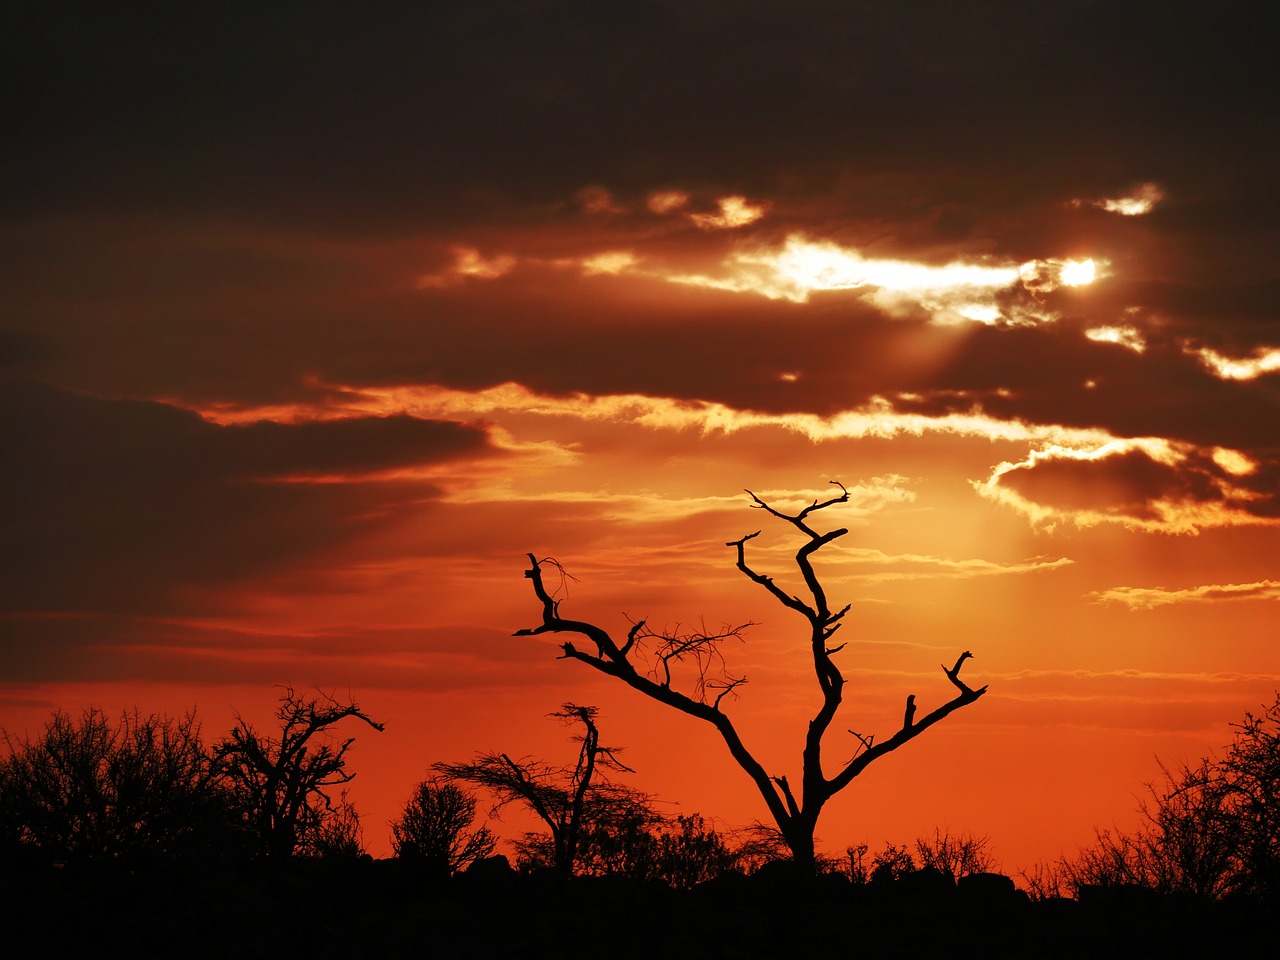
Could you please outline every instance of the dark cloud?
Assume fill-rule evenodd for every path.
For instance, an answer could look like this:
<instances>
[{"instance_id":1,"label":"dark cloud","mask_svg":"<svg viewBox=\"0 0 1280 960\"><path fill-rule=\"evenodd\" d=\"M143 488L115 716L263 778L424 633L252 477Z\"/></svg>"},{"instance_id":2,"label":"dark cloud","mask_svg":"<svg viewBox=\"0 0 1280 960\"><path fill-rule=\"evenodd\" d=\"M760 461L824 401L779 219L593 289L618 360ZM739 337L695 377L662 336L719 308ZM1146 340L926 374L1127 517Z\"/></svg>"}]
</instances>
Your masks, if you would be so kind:
<instances>
[{"instance_id":1,"label":"dark cloud","mask_svg":"<svg viewBox=\"0 0 1280 960\"><path fill-rule=\"evenodd\" d=\"M10 615L1 617L0 656L8 683L171 681L202 684L336 684L361 687L433 689L529 683L557 667L543 646L496 629L464 626L430 626L383 629L370 626L335 627L322 632L293 633L238 629L183 620L166 620L130 615L85 614L51 616Z\"/></svg>"},{"instance_id":2,"label":"dark cloud","mask_svg":"<svg viewBox=\"0 0 1280 960\"><path fill-rule=\"evenodd\" d=\"M644 190L655 182L718 183L756 191L825 189L848 168L931 171L966 168L1031 186L1066 177L1102 188L1135 175L1195 183L1223 152L1240 151L1236 176L1251 177L1270 167L1258 141L1275 143L1264 77L1272 53L1262 3L1211 9L1199 4L1066 2L1010 10L1004 3L770 2L723 4L654 0L602 7L587 0L407 4L144 5L123 10L85 2L31 5L6 13L3 78L13 106L3 167L7 181L26 186L8 201L10 210L171 205L365 225L459 216L494 196L542 202L598 179L622 190Z\"/></svg>"},{"instance_id":3,"label":"dark cloud","mask_svg":"<svg viewBox=\"0 0 1280 960\"><path fill-rule=\"evenodd\" d=\"M169 609L182 587L239 580L300 563L384 522L398 511L429 501L438 491L431 483L288 483L297 476L372 472L491 455L483 429L401 416L293 426L267 423L218 427L187 411L157 403L107 401L24 382L0 384L0 434L9 464L0 483L4 543L3 609L10 611L151 611Z\"/></svg>"},{"instance_id":4,"label":"dark cloud","mask_svg":"<svg viewBox=\"0 0 1280 960\"><path fill-rule=\"evenodd\" d=\"M1139 448L1093 460L1051 456L1003 475L1001 482L1033 502L1065 512L1092 512L1144 522L1160 523L1170 508L1221 507L1226 512L1273 520L1278 508L1274 485L1275 465L1271 463L1265 471L1244 476L1231 476L1209 457L1195 451L1177 463L1161 462Z\"/></svg>"}]
</instances>

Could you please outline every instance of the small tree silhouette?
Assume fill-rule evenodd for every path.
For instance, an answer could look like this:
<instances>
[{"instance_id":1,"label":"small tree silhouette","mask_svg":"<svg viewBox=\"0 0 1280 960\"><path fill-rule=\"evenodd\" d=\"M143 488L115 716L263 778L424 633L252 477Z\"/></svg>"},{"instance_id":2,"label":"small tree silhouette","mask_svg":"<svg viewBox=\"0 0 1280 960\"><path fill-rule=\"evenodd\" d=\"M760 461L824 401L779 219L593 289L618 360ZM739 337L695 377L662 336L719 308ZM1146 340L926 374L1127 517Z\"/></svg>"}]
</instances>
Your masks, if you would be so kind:
<instances>
[{"instance_id":1,"label":"small tree silhouette","mask_svg":"<svg viewBox=\"0 0 1280 960\"><path fill-rule=\"evenodd\" d=\"M276 713L281 729L278 737L263 736L241 717L227 737L213 747L214 766L233 792L239 810L259 839L260 852L271 858L286 859L314 839L323 821L336 810L327 789L348 783L355 775L346 769L346 755L355 738L349 738L336 745L328 739L330 728L344 719L355 718L382 732L384 726L368 717L354 702L344 703L324 694L307 699L285 686Z\"/></svg>"},{"instance_id":2,"label":"small tree silhouette","mask_svg":"<svg viewBox=\"0 0 1280 960\"><path fill-rule=\"evenodd\" d=\"M419 860L438 873L451 875L492 854L497 838L484 826L471 830L476 815L477 801L473 794L439 776L435 776L421 782L416 786L399 819L391 823L393 853L399 857L409 860Z\"/></svg>"},{"instance_id":3,"label":"small tree silhouette","mask_svg":"<svg viewBox=\"0 0 1280 960\"><path fill-rule=\"evenodd\" d=\"M726 639L739 638L750 623L718 631L651 631L643 620L634 623L621 644L599 625L562 618L559 601L547 589L543 576L544 565L560 569L558 562L529 554L530 568L525 572L542 607L542 624L515 634L573 633L587 638L596 650L582 651L571 642L562 643L562 658L576 660L617 679L650 698L715 726L734 760L756 786L792 854L799 873L807 877L818 869L813 840L819 815L827 802L877 759L902 746L957 709L976 701L988 688L971 689L960 677L961 666L973 655L965 650L944 674L958 692L952 699L918 719L914 693L906 697L903 725L883 741L850 731L857 742L856 752L829 777L823 770L822 745L843 699L845 679L834 659L846 644L829 645L850 605L833 612L812 563L813 554L848 532L844 527L820 534L809 525L811 515L849 500L847 489L834 480L841 494L821 502L817 499L794 516L779 511L750 491L752 506L795 528L805 539L794 558L808 599L786 592L770 577L755 571L746 560L746 544L759 535L759 531L725 544L736 549L737 568L785 607L798 613L807 622L807 641L821 702L809 723L802 749L802 772L798 791L785 775L770 775L745 745L721 704L746 681L725 671L721 645ZM673 686L673 670L681 665L693 667L692 691L683 693ZM635 657L647 652L656 664L650 672L638 670Z\"/></svg>"},{"instance_id":4,"label":"small tree silhouette","mask_svg":"<svg viewBox=\"0 0 1280 960\"><path fill-rule=\"evenodd\" d=\"M481 753L471 763L436 763L432 767L448 777L480 785L495 794L494 812L513 802L525 806L543 822L550 834L549 864L562 876L571 876L578 861L585 835L593 824L623 821L627 812L648 800L646 795L610 781L610 772L634 772L617 758L617 748L602 746L596 721L597 707L565 703L561 710L548 715L566 724L583 726L583 732L571 738L581 746L574 767L556 766L528 757L515 760L505 753Z\"/></svg>"}]
</instances>

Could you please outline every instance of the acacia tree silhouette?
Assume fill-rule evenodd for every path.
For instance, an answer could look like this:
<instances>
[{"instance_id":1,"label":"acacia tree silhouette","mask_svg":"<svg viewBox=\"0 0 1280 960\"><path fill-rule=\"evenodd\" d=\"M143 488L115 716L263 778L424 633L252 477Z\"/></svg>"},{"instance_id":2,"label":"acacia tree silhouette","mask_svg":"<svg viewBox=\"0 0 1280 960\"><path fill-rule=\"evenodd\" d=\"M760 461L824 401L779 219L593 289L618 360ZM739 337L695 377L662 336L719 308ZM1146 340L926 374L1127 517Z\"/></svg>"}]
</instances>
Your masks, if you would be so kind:
<instances>
[{"instance_id":1,"label":"acacia tree silhouette","mask_svg":"<svg viewBox=\"0 0 1280 960\"><path fill-rule=\"evenodd\" d=\"M973 703L986 692L986 686L974 690L959 678L962 665L973 655L964 650L951 668L941 667L958 694L918 720L914 693L907 696L902 727L884 741L850 731L858 742L858 750L831 777L824 774L822 745L843 699L845 678L833 659L846 645L828 646L850 605L834 613L812 563L814 553L849 532L843 527L820 534L809 525L811 515L849 500L848 490L839 481L830 481L842 492L824 501L815 500L794 516L781 512L748 490L755 507L792 526L806 538L794 557L809 599L790 594L746 563L746 546L760 531L725 544L736 549L737 568L784 606L800 614L808 624L808 643L821 700L804 737L800 790L795 790L786 775L771 776L743 742L729 716L720 708L724 698L746 682L745 677L711 674L725 663L719 647L726 639L738 638L750 623L716 632L650 631L643 620L633 623L621 645L599 625L560 616L560 602L548 591L543 578L544 564L560 570L559 562L529 554L530 566L526 573L542 606L542 624L515 632L516 637L565 632L583 636L595 645L595 654L580 650L568 641L561 644L562 658L576 660L619 680L652 699L715 726L737 764L753 781L791 852L798 874L809 877L817 870L813 835L823 806L872 763L916 737L960 707ZM672 667L681 664L692 666L696 675L691 694L673 688ZM633 657L647 651L656 661L652 671L640 672Z\"/></svg>"},{"instance_id":2,"label":"acacia tree silhouette","mask_svg":"<svg viewBox=\"0 0 1280 960\"><path fill-rule=\"evenodd\" d=\"M616 748L602 746L596 721L597 707L566 703L551 716L567 724L582 724L583 732L572 739L580 744L578 759L572 768L552 765L527 757L515 760L505 753L481 753L471 763L435 763L432 768L446 776L485 787L496 796L495 811L514 801L524 805L545 824L550 834L552 867L563 876L572 875L584 836L591 823L617 821L627 813L647 805L647 795L608 780L608 772L635 772L616 758Z\"/></svg>"}]
</instances>

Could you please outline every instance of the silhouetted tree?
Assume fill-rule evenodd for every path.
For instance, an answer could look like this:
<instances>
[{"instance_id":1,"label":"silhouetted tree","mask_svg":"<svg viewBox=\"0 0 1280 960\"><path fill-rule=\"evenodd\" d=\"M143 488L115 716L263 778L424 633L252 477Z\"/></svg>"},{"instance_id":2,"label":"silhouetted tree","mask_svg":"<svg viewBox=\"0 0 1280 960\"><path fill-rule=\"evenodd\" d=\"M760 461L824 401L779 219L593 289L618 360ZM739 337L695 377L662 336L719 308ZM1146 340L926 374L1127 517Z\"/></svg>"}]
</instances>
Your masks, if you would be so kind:
<instances>
[{"instance_id":1,"label":"silhouetted tree","mask_svg":"<svg viewBox=\"0 0 1280 960\"><path fill-rule=\"evenodd\" d=\"M1280 692L1275 701L1260 714L1247 712L1243 720L1234 726L1235 736L1225 755L1217 765L1219 784L1217 788L1224 796L1224 804L1232 812L1237 838L1236 858L1238 874L1235 885L1239 893L1280 904Z\"/></svg>"},{"instance_id":2,"label":"silhouetted tree","mask_svg":"<svg viewBox=\"0 0 1280 960\"><path fill-rule=\"evenodd\" d=\"M571 739L581 746L574 767L558 766L527 757L516 760L504 753L481 753L472 762L458 764L436 763L433 769L453 779L469 782L490 790L495 798L494 812L513 802L526 807L539 818L549 831L548 844L542 844L537 837L525 838L525 861L535 863L545 860L562 876L570 876L577 864L583 838L591 825L618 820L645 796L609 780L609 772L633 772L616 757L616 748L602 746L596 721L597 707L565 703L561 710L549 715L566 724L580 724L584 731Z\"/></svg>"},{"instance_id":3,"label":"silhouetted tree","mask_svg":"<svg viewBox=\"0 0 1280 960\"><path fill-rule=\"evenodd\" d=\"M1182 892L1213 899L1234 895L1275 902L1280 896L1280 697L1260 714L1246 713L1224 755L1172 768L1161 763L1162 780L1147 785L1151 797L1139 805L1140 823L1133 831L1097 830L1094 844L1042 874L1059 887L1076 894L1084 886L1140 885L1161 892Z\"/></svg>"},{"instance_id":4,"label":"silhouetted tree","mask_svg":"<svg viewBox=\"0 0 1280 960\"><path fill-rule=\"evenodd\" d=\"M385 727L362 712L355 703L343 703L328 695L305 698L285 686L276 715L281 727L278 736L261 735L242 717L226 738L214 746L214 766L233 792L237 807L258 839L260 852L272 858L287 858L316 839L317 832L335 808L327 789L347 783L355 776L346 769L346 755L355 738L336 743L331 736L331 727L348 718L358 719L381 732Z\"/></svg>"},{"instance_id":5,"label":"silhouetted tree","mask_svg":"<svg viewBox=\"0 0 1280 960\"><path fill-rule=\"evenodd\" d=\"M816 551L849 532L844 527L819 534L809 524L810 515L848 501L848 490L835 481L842 494L820 502L816 499L794 516L782 513L749 491L754 507L793 527L806 538L794 558L808 599L782 589L773 578L755 571L746 560L746 544L759 535L758 531L726 544L736 550L738 569L781 604L806 620L807 644L821 701L808 726L801 753L801 780L797 791L785 775L770 775L743 742L721 703L747 681L726 672L720 646L727 639L740 638L747 625L727 626L721 631L651 631L643 620L634 623L621 643L597 624L562 618L559 601L548 591L543 576L545 565L563 572L556 561L529 554L530 566L526 573L542 606L542 624L515 634L574 633L588 639L595 651L580 650L571 642L562 643L563 658L576 660L619 680L648 697L715 726L734 759L753 782L765 802L802 875L812 875L818 867L813 838L820 813L827 802L872 763L911 740L955 710L976 701L987 688L971 689L960 677L961 666L973 655L965 650L944 674L958 692L953 698L918 719L914 693L907 697L902 725L890 736L877 742L875 736L852 733L858 745L853 757L841 763L831 777L824 772L822 745L844 697L845 678L833 659L846 645L828 645L850 606L833 612L811 561ZM675 689L673 673L682 666L693 669L690 693ZM648 655L653 669L637 668L637 661Z\"/></svg>"},{"instance_id":6,"label":"silhouetted tree","mask_svg":"<svg viewBox=\"0 0 1280 960\"><path fill-rule=\"evenodd\" d=\"M20 739L5 731L2 739L9 754L0 761L0 832L15 853L52 863L96 859L136 860L199 854L224 849L231 829L230 796L213 777L194 712L177 720L163 715L127 713L114 725L99 708L89 708L77 721L61 710L55 712L37 737Z\"/></svg>"},{"instance_id":7,"label":"silhouetted tree","mask_svg":"<svg viewBox=\"0 0 1280 960\"><path fill-rule=\"evenodd\" d=\"M442 874L451 875L493 854L497 838L484 826L471 829L476 816L477 802L474 794L436 775L421 782L416 786L399 819L391 823L393 853L398 857L422 861Z\"/></svg>"},{"instance_id":8,"label":"silhouetted tree","mask_svg":"<svg viewBox=\"0 0 1280 960\"><path fill-rule=\"evenodd\" d=\"M656 878L679 890L688 890L698 884L739 869L739 857L726 838L707 823L703 816L696 814L679 815L657 834L656 851Z\"/></svg>"},{"instance_id":9,"label":"silhouetted tree","mask_svg":"<svg viewBox=\"0 0 1280 960\"><path fill-rule=\"evenodd\" d=\"M639 881L658 879L658 835L666 820L642 793L612 797L606 808L589 810L580 835L574 873L587 876L620 876ZM536 846L528 846L525 851L525 858L531 860Z\"/></svg>"}]
</instances>

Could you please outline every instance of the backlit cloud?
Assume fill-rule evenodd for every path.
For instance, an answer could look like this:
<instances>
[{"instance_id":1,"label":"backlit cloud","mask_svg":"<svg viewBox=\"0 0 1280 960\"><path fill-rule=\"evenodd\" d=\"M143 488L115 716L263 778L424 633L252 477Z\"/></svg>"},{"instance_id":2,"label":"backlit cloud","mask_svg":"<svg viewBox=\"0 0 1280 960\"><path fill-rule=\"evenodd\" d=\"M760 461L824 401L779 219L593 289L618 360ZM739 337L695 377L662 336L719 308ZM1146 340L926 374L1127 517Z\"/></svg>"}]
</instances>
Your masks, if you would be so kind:
<instances>
[{"instance_id":1,"label":"backlit cloud","mask_svg":"<svg viewBox=\"0 0 1280 960\"><path fill-rule=\"evenodd\" d=\"M503 254L487 258L474 248L468 247L454 247L454 263L442 271L420 277L418 282L419 288L439 288L462 282L469 279L478 280L495 280L508 274L517 264L517 259L513 256Z\"/></svg>"},{"instance_id":2,"label":"backlit cloud","mask_svg":"<svg viewBox=\"0 0 1280 960\"><path fill-rule=\"evenodd\" d=\"M852 572L838 574L832 581L848 580L872 583L941 579L952 580L964 580L997 576L1016 576L1060 569L1072 565L1075 561L1065 557L1054 558L1036 557L1014 563L1002 563L979 558L954 559L936 556L908 554L892 555L876 549L849 547L832 550L832 556L837 558L842 565L848 565Z\"/></svg>"},{"instance_id":3,"label":"backlit cloud","mask_svg":"<svg viewBox=\"0 0 1280 960\"><path fill-rule=\"evenodd\" d=\"M1095 592L1089 595L1094 602L1123 604L1134 610L1146 610L1168 605L1194 603L1199 604L1251 600L1280 600L1280 581L1265 580L1253 583L1205 585L1181 589L1149 588L1123 586Z\"/></svg>"},{"instance_id":4,"label":"backlit cloud","mask_svg":"<svg viewBox=\"0 0 1280 960\"><path fill-rule=\"evenodd\" d=\"M1142 334L1137 328L1126 325L1106 326L1090 328L1085 331L1085 336L1092 341L1103 343L1112 343L1124 347L1137 353L1143 353L1146 348L1146 341Z\"/></svg>"},{"instance_id":5,"label":"backlit cloud","mask_svg":"<svg viewBox=\"0 0 1280 960\"><path fill-rule=\"evenodd\" d=\"M1248 358L1232 358L1208 347L1196 347L1188 345L1184 350L1189 354L1195 356L1216 376L1225 380L1252 380L1262 376L1280 371L1280 348L1272 347L1259 347Z\"/></svg>"},{"instance_id":6,"label":"backlit cloud","mask_svg":"<svg viewBox=\"0 0 1280 960\"><path fill-rule=\"evenodd\" d=\"M668 215L679 211L687 207L690 202L690 197L686 192L678 190L655 191L647 197L646 205L651 212L660 215Z\"/></svg>"},{"instance_id":7,"label":"backlit cloud","mask_svg":"<svg viewBox=\"0 0 1280 960\"><path fill-rule=\"evenodd\" d=\"M1163 190L1155 183L1143 183L1138 186L1128 195L1109 198L1073 201L1076 206L1085 205L1123 216L1141 216L1152 212L1165 196Z\"/></svg>"},{"instance_id":8,"label":"backlit cloud","mask_svg":"<svg viewBox=\"0 0 1280 960\"><path fill-rule=\"evenodd\" d=\"M749 201L743 196L735 195L721 198L717 201L718 211L713 214L692 213L689 217L695 225L704 230L715 230L734 229L746 226L760 220L765 214L767 209L766 205Z\"/></svg>"},{"instance_id":9,"label":"backlit cloud","mask_svg":"<svg viewBox=\"0 0 1280 960\"><path fill-rule=\"evenodd\" d=\"M1240 526L1280 526L1272 491L1238 485L1245 458L1224 457L1233 470L1222 467L1223 453L1158 438L1113 439L1098 445L1045 445L1033 450L1023 461L1000 463L986 480L973 485L981 495L1018 511L1039 527L1051 528L1064 521L1082 528L1116 523L1135 531L1172 534L1194 534L1209 528Z\"/></svg>"}]
</instances>

